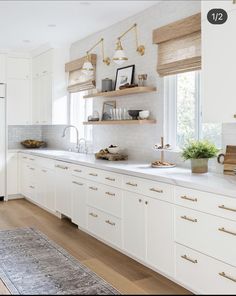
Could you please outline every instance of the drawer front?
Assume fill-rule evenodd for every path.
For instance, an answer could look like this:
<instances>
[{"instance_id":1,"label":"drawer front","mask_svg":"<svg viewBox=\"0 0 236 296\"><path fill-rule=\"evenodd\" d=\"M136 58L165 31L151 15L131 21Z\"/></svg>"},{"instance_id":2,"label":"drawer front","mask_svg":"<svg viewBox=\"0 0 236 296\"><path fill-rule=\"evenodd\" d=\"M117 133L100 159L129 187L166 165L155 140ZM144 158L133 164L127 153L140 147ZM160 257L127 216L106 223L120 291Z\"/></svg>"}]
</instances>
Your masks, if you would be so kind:
<instances>
[{"instance_id":1,"label":"drawer front","mask_svg":"<svg viewBox=\"0 0 236 296\"><path fill-rule=\"evenodd\" d=\"M159 199L172 202L174 198L173 193L173 186L168 184L163 183L144 179L139 178L130 176L124 176L123 179L123 188L126 190L145 195L150 197Z\"/></svg>"},{"instance_id":2,"label":"drawer front","mask_svg":"<svg viewBox=\"0 0 236 296\"><path fill-rule=\"evenodd\" d=\"M204 295L209 294L217 294L222 295L235 294L236 290L236 268L199 253L193 250L180 245L176 244L176 277L179 282L194 290L195 293Z\"/></svg>"},{"instance_id":3,"label":"drawer front","mask_svg":"<svg viewBox=\"0 0 236 296\"><path fill-rule=\"evenodd\" d=\"M88 204L91 206L99 209L117 217L121 217L121 212L122 194L122 190L117 188L94 182L88 181L87 184L88 188L87 193L88 191Z\"/></svg>"},{"instance_id":4,"label":"drawer front","mask_svg":"<svg viewBox=\"0 0 236 296\"><path fill-rule=\"evenodd\" d=\"M87 207L87 219L88 231L89 231L95 235L99 237L101 237L102 231L101 232L102 222L102 216L100 211L96 209L91 207Z\"/></svg>"},{"instance_id":5,"label":"drawer front","mask_svg":"<svg viewBox=\"0 0 236 296\"><path fill-rule=\"evenodd\" d=\"M120 174L115 173L107 171L102 171L100 172L101 176L101 182L107 185L116 187L121 188L122 188L122 175Z\"/></svg>"},{"instance_id":6,"label":"drawer front","mask_svg":"<svg viewBox=\"0 0 236 296\"><path fill-rule=\"evenodd\" d=\"M71 167L71 164L65 162L59 161L55 161L54 165L54 169L55 168L60 172L64 172L62 171L66 172L70 172L69 171Z\"/></svg>"},{"instance_id":7,"label":"drawer front","mask_svg":"<svg viewBox=\"0 0 236 296\"><path fill-rule=\"evenodd\" d=\"M179 243L192 248L203 253L225 262L231 265L236 266L236 258L235 254L236 244L236 222L217 217L185 208L175 206L175 231L176 229L175 238L178 243Z\"/></svg>"},{"instance_id":8,"label":"drawer front","mask_svg":"<svg viewBox=\"0 0 236 296\"><path fill-rule=\"evenodd\" d=\"M46 168L52 170L55 168L55 161L51 159L39 157L37 159L37 165L39 165L41 167Z\"/></svg>"},{"instance_id":9,"label":"drawer front","mask_svg":"<svg viewBox=\"0 0 236 296\"><path fill-rule=\"evenodd\" d=\"M87 169L88 169L87 167L79 165L72 165L71 167L71 171L72 175L78 177L82 178L86 178Z\"/></svg>"},{"instance_id":10,"label":"drawer front","mask_svg":"<svg viewBox=\"0 0 236 296\"><path fill-rule=\"evenodd\" d=\"M182 206L201 211L236 221L236 199L228 197L220 196L216 194L209 193L191 189L180 187L175 187L175 203Z\"/></svg>"}]
</instances>

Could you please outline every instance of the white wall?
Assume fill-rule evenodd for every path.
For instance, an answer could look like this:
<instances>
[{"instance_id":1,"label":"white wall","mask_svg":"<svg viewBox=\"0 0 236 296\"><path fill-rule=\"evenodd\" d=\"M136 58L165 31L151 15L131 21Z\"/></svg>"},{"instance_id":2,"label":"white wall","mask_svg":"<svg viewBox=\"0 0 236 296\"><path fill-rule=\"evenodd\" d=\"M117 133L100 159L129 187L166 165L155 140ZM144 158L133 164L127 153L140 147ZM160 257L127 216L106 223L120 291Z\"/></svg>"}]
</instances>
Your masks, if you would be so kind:
<instances>
[{"instance_id":1,"label":"white wall","mask_svg":"<svg viewBox=\"0 0 236 296\"><path fill-rule=\"evenodd\" d=\"M137 22L140 43L145 45L146 49L146 54L142 57L136 53L134 33L131 32L126 35L122 43L129 59L122 67L128 65L135 64L136 68L136 83L138 74L148 73L148 84L156 86L158 90L157 93L133 96L129 96L117 98L117 107L125 107L128 109L140 109L151 110L153 118L157 119L157 125L131 126L122 125L112 126L94 126L94 150L96 151L111 144L117 144L127 149L130 159L134 158L137 159L150 160L158 157L152 149L153 144L159 142L160 138L163 134L163 106L164 102L163 89L163 80L158 75L156 71L157 59L157 45L152 44L152 31L157 28L172 22L200 12L200 1L163 1L137 15L90 36L73 44L71 48L71 60L82 57L89 48L102 37L105 39L105 54L112 58L114 54L115 45L117 37L122 33L130 26ZM97 54L97 89L101 90L101 80L108 77L115 80L117 65L113 63L108 67L102 63L101 49L97 48L92 52ZM94 110L98 110L101 115L103 99L98 98L94 100ZM123 4L125 10L125 1Z\"/></svg>"}]
</instances>

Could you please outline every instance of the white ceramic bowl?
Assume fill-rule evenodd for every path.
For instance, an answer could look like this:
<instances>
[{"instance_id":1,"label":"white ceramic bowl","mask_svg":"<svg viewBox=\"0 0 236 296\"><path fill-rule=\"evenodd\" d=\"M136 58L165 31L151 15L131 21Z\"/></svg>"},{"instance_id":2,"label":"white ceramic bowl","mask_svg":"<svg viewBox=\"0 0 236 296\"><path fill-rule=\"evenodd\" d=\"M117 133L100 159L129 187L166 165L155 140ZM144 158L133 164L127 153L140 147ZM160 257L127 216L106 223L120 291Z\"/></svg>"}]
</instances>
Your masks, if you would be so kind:
<instances>
[{"instance_id":1,"label":"white ceramic bowl","mask_svg":"<svg viewBox=\"0 0 236 296\"><path fill-rule=\"evenodd\" d=\"M115 154L119 153L120 149L120 147L114 147L112 148L108 148L109 153L114 154Z\"/></svg>"},{"instance_id":2,"label":"white ceramic bowl","mask_svg":"<svg viewBox=\"0 0 236 296\"><path fill-rule=\"evenodd\" d=\"M150 111L146 110L144 111L140 111L139 114L139 118L142 119L148 119L150 115Z\"/></svg>"}]
</instances>

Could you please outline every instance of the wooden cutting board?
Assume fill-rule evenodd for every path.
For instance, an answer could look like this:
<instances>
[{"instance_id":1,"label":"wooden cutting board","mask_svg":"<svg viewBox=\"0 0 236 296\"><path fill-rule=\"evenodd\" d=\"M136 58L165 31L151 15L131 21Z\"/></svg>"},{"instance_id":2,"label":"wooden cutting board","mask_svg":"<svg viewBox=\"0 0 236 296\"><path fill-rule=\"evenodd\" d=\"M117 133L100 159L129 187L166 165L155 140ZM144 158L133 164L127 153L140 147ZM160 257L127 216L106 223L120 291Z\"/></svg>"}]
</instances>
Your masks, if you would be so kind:
<instances>
[{"instance_id":1,"label":"wooden cutting board","mask_svg":"<svg viewBox=\"0 0 236 296\"><path fill-rule=\"evenodd\" d=\"M224 174L231 175L235 175L234 170L236 170L236 146L227 145L226 150L226 152L224 158Z\"/></svg>"},{"instance_id":2,"label":"wooden cutting board","mask_svg":"<svg viewBox=\"0 0 236 296\"><path fill-rule=\"evenodd\" d=\"M106 154L98 152L98 153L95 154L96 159L104 159L110 161L119 161L126 160L128 159L128 155L120 154L116 154L106 153Z\"/></svg>"}]
</instances>

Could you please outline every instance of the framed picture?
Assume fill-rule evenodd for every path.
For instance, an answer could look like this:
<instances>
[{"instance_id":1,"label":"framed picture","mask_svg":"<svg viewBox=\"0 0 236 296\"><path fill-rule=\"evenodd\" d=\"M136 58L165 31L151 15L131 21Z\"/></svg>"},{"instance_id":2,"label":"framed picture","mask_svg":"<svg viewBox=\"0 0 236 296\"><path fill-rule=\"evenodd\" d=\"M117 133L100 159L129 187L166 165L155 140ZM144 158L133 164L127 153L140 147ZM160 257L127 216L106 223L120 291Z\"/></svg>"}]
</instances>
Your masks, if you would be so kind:
<instances>
[{"instance_id":1,"label":"framed picture","mask_svg":"<svg viewBox=\"0 0 236 296\"><path fill-rule=\"evenodd\" d=\"M103 103L102 119L103 120L111 120L112 118L112 110L116 108L116 101L107 101Z\"/></svg>"},{"instance_id":2,"label":"framed picture","mask_svg":"<svg viewBox=\"0 0 236 296\"><path fill-rule=\"evenodd\" d=\"M131 65L126 67L120 68L117 69L115 84L115 90L119 90L119 87L124 85L128 83L129 84L133 84L134 76L135 65Z\"/></svg>"}]
</instances>

